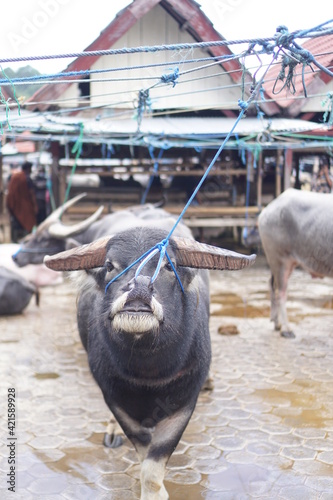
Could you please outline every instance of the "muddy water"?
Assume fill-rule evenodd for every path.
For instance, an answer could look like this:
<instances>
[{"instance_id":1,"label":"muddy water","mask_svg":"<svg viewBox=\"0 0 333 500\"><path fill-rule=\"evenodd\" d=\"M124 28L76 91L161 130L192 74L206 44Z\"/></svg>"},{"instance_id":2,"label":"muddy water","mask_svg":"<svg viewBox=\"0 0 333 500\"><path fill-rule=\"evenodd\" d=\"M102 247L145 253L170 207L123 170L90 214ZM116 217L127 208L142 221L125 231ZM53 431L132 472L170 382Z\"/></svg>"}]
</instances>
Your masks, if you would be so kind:
<instances>
[{"instance_id":1,"label":"muddy water","mask_svg":"<svg viewBox=\"0 0 333 500\"><path fill-rule=\"evenodd\" d=\"M171 500L235 500L258 498L291 500L295 498L327 500L333 498L333 383L332 279L314 280L299 271L295 272L290 283L288 310L296 336L294 340L280 338L269 321L268 270L263 262L252 268L239 272L211 273L211 332L213 348L212 375L215 389L201 394L193 417L168 465L166 484ZM40 308L31 303L23 315L0 319L0 372L1 410L0 497L6 499L132 499L139 498L139 465L135 452L127 439L122 447L115 450L106 449L101 444L109 413L88 369L86 355L79 341L75 317L75 296L68 283L42 290ZM12 387L16 388L16 494L7 490L8 459L7 391ZM219 335L225 325L234 328L234 335Z\"/></svg>"}]
</instances>

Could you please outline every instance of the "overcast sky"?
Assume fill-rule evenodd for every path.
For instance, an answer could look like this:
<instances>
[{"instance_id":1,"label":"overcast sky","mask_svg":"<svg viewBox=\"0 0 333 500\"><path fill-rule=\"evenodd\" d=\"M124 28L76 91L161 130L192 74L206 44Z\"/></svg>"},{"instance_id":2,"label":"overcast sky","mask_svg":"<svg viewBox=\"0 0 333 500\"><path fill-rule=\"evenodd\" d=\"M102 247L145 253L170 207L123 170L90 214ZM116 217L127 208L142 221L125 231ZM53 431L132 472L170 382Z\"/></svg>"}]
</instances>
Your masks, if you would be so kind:
<instances>
[{"instance_id":1,"label":"overcast sky","mask_svg":"<svg viewBox=\"0 0 333 500\"><path fill-rule=\"evenodd\" d=\"M82 51L93 41L114 17L116 13L131 2L126 0L96 0L86 3L81 0L16 0L12 3L6 2L2 4L0 23L0 59L44 55L63 54ZM309 3L302 0L202 0L198 1L205 13L214 23L215 28L228 40L233 40L273 36L278 25L283 24L291 31L310 28L333 18L332 0L318 0L314 3ZM33 61L21 64L29 64L43 73L59 72L69 64L70 59L54 59L50 61ZM3 68L9 66L16 68L19 64L0 62Z\"/></svg>"}]
</instances>

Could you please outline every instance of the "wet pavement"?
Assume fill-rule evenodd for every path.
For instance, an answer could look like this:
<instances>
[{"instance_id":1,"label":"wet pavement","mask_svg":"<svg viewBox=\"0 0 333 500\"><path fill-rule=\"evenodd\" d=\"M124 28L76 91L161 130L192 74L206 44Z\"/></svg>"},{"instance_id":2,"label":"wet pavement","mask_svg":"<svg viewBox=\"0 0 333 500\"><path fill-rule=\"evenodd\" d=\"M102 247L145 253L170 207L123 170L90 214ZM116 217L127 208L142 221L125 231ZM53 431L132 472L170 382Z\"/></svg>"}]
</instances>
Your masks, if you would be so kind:
<instances>
[{"instance_id":1,"label":"wet pavement","mask_svg":"<svg viewBox=\"0 0 333 500\"><path fill-rule=\"evenodd\" d=\"M172 500L318 499L329 500L333 499L333 279L314 280L300 270L295 271L290 281L288 307L289 316L296 335L294 340L281 338L269 320L268 269L262 257L253 268L237 272L211 273L211 330L213 349L212 373L214 384L213 391L201 393L196 410L168 466L165 484ZM109 413L99 390L90 375L85 352L80 343L76 326L75 309L75 292L67 282L55 286L42 288L40 308L31 302L23 315L0 318L0 386L1 401L0 498L5 499L133 500L139 498L139 465L135 452L127 439L123 446L115 450L103 448L102 441ZM7 415L8 395L14 396L15 389L15 428L8 429ZM15 494L9 488L10 458L15 458Z\"/></svg>"}]
</instances>

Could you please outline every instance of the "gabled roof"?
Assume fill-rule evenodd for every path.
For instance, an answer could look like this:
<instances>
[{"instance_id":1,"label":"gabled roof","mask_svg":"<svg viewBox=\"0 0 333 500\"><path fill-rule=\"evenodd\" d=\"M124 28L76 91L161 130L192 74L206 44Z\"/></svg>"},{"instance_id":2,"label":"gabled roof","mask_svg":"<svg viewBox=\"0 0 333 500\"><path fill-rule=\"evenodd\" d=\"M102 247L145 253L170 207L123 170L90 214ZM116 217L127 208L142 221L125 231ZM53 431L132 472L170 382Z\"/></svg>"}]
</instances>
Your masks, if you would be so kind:
<instances>
[{"instance_id":1,"label":"gabled roof","mask_svg":"<svg viewBox=\"0 0 333 500\"><path fill-rule=\"evenodd\" d=\"M324 85L333 80L327 73L321 69L319 69L312 63L311 68L307 65L304 70L304 80L302 76L302 64L298 64L295 68L292 83L295 89L294 95L284 85L286 81L279 80L279 74L281 70L281 61L270 69L266 75L264 87L266 92L271 99L278 99L278 105L285 110L285 115L293 117L298 116L307 102L304 95L304 86L308 96L323 92ZM302 48L310 52L320 64L331 71L333 71L333 35L328 35L310 39L302 44ZM306 118L311 120L311 116L309 113ZM286 67L285 76L287 76L288 70Z\"/></svg>"},{"instance_id":2,"label":"gabled roof","mask_svg":"<svg viewBox=\"0 0 333 500\"><path fill-rule=\"evenodd\" d=\"M158 4L179 23L180 29L186 31L198 42L220 41L225 40L214 28L211 22L200 8L199 4L193 0L133 0L133 2L118 13L114 19L101 33L98 38L87 47L84 51L108 50L140 19ZM63 82L56 85L49 84L44 86L31 97L28 102L57 100L72 83ZM87 57L79 57L70 64L65 71L80 71L89 69L100 56L96 55ZM242 67L237 60L227 60L220 63L224 70L228 72L235 83L239 83L242 78ZM213 56L233 55L227 46L219 46L217 47L210 47L206 50ZM260 104L264 111L271 115L280 111L274 102ZM42 102L29 109L37 109L41 111L48 109L49 105ZM246 72L245 81L252 82L252 77Z\"/></svg>"}]
</instances>

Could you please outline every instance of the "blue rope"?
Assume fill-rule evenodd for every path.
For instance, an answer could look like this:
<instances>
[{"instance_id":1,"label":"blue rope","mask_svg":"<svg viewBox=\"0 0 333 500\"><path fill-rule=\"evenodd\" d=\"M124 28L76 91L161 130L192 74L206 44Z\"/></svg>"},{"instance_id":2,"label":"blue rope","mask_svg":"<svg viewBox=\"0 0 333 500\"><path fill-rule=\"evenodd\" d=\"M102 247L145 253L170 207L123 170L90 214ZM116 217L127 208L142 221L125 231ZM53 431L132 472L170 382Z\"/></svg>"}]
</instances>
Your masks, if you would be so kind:
<instances>
[{"instance_id":1,"label":"blue rope","mask_svg":"<svg viewBox=\"0 0 333 500\"><path fill-rule=\"evenodd\" d=\"M63 206L67 200L68 199L74 174L75 174L77 163L82 151L83 143L84 126L83 122L80 122L79 127L80 127L80 131L79 136L73 146L71 151L73 154L76 153L75 158L75 160L71 170L70 178L67 186L63 203ZM61 218L63 214L62 210L60 217Z\"/></svg>"},{"instance_id":2,"label":"blue rope","mask_svg":"<svg viewBox=\"0 0 333 500\"><path fill-rule=\"evenodd\" d=\"M227 135L222 144L218 150L209 166L189 199L181 213L177 219L175 224L169 233L167 239L171 237L177 226L181 220L186 211L191 204L203 183L217 160L225 146L225 145L229 139L237 125L245 113L249 105L249 101L246 102L239 100L238 103L241 110L239 115L230 131Z\"/></svg>"},{"instance_id":3,"label":"blue rope","mask_svg":"<svg viewBox=\"0 0 333 500\"><path fill-rule=\"evenodd\" d=\"M150 249L142 255L131 264L128 266L114 278L108 282L105 288L105 293L106 293L110 285L125 273L147 256L152 250L153 249Z\"/></svg>"},{"instance_id":4,"label":"blue rope","mask_svg":"<svg viewBox=\"0 0 333 500\"><path fill-rule=\"evenodd\" d=\"M196 48L201 48L218 47L235 44L240 44L252 42L253 40L245 39L247 40L242 40L228 41L224 40L218 41L200 42L192 43L172 44L168 45L144 46L135 47L93 51L87 51L61 54L45 55L11 58L1 58L0 63L19 62L23 62L37 60L57 59L66 58L93 57L97 56L142 53L166 51L192 50ZM256 43L273 41L275 39L271 37L271 38L256 39Z\"/></svg>"},{"instance_id":5,"label":"blue rope","mask_svg":"<svg viewBox=\"0 0 333 500\"><path fill-rule=\"evenodd\" d=\"M252 39L241 39L228 41L226 40L199 42L192 43L166 44L151 46L140 46L136 47L91 51L75 52L71 53L47 55L42 55L25 57L9 58L1 58L0 63L21 62L40 60L68 58L75 59L75 58L125 54L144 53L166 51L192 50L197 48L202 49L213 47L219 47L231 45L253 43L267 47L267 42L276 41L276 35L275 37ZM299 30L289 34L282 33L278 40L284 43L288 40L296 38L308 38L313 31L312 36L320 36L333 33L333 28L320 29L323 26L332 23L333 18L315 28L311 28L307 30Z\"/></svg>"},{"instance_id":6,"label":"blue rope","mask_svg":"<svg viewBox=\"0 0 333 500\"><path fill-rule=\"evenodd\" d=\"M166 248L170 242L166 239L164 239L146 252L111 280L107 284L105 288L105 295L110 285L118 279L135 265L140 262L141 263L137 270L135 274L135 278L137 278L142 269L151 259L155 255L160 251L160 257L156 269L152 278L151 279L151 284L155 281L158 275L163 258L166 256L170 264L180 286L183 293L184 293L184 289L180 279L174 266L166 250Z\"/></svg>"},{"instance_id":7,"label":"blue rope","mask_svg":"<svg viewBox=\"0 0 333 500\"><path fill-rule=\"evenodd\" d=\"M6 79L5 81L7 80L11 86L13 91L13 96L18 108L18 115L22 114L21 113L20 108L20 104L18 99L16 95L16 92L12 79L7 76L9 75L7 75L1 65L0 68L2 72Z\"/></svg>"},{"instance_id":8,"label":"blue rope","mask_svg":"<svg viewBox=\"0 0 333 500\"><path fill-rule=\"evenodd\" d=\"M148 149L150 155L152 159L155 159L153 170L154 170L154 173L157 173L159 165L157 160L161 158L164 150L162 147L160 150L157 159L154 158L153 151L154 148L151 145ZM152 184L155 177L155 176L156 175L152 174L149 179L146 189L141 199L141 204L144 204L146 201L146 199Z\"/></svg>"},{"instance_id":9,"label":"blue rope","mask_svg":"<svg viewBox=\"0 0 333 500\"><path fill-rule=\"evenodd\" d=\"M140 69L156 68L170 65L170 62L162 62L160 63L154 63L142 65L137 65L118 67L111 67L104 69L98 69L92 70L92 69L63 72L30 76L26 77L20 77L12 78L10 82L17 84L21 84L37 82L41 80L46 80L50 78L65 78L67 82L68 77L76 77L89 76L94 74L124 71ZM188 59L184 61L178 61L178 63L186 64L203 62L212 60L212 56L203 58ZM168 75L162 75L162 77L144 77L147 79L151 79L158 80L158 82L163 82L163 77L167 77ZM214 59L221 62L228 57L228 61L231 56L214 56ZM0 85L10 85L9 81L5 79L0 79ZM108 81L115 81L132 80L129 78L110 80ZM143 79L138 77L134 80L141 80ZM238 55L234 55L233 58L237 59ZM49 84L53 82L45 82ZM186 74L187 72L181 73ZM169 77L173 76L173 74Z\"/></svg>"}]
</instances>

